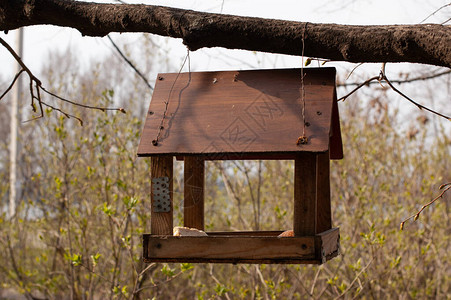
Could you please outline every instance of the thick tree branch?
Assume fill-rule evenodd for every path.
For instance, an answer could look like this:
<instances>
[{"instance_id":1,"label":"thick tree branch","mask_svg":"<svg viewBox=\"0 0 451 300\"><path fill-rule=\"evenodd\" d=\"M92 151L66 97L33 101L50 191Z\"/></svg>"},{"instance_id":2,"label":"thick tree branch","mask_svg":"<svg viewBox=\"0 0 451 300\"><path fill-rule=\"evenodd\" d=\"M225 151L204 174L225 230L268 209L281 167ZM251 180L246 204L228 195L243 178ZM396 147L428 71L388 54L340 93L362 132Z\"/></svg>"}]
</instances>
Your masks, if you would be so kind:
<instances>
[{"instance_id":1,"label":"thick tree branch","mask_svg":"<svg viewBox=\"0 0 451 300\"><path fill-rule=\"evenodd\" d=\"M317 24L216 14L149 5L109 4L102 4L63 0L23 0L7 1L0 1L0 30L10 30L25 26L47 24L76 28L84 35L95 36L104 36L111 32L145 32L182 39L191 51L204 47L220 47L296 55L301 55L301 48L303 37L305 46L304 55L340 61L359 62L402 62L421 63L447 67L451 67L451 26L426 24L422 25L364 26L328 24Z\"/></svg>"}]
</instances>

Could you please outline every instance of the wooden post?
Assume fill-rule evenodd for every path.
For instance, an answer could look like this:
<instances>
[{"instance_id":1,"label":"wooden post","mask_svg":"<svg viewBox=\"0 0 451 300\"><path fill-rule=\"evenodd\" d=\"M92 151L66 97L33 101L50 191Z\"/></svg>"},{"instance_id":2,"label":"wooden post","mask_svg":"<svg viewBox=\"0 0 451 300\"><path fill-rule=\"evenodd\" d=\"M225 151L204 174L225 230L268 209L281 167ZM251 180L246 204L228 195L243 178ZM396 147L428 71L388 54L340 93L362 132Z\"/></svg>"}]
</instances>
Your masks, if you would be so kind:
<instances>
[{"instance_id":1,"label":"wooden post","mask_svg":"<svg viewBox=\"0 0 451 300\"><path fill-rule=\"evenodd\" d=\"M185 156L184 159L184 226L201 230L204 230L204 179L205 175L204 166L204 158L197 156Z\"/></svg>"},{"instance_id":2,"label":"wooden post","mask_svg":"<svg viewBox=\"0 0 451 300\"><path fill-rule=\"evenodd\" d=\"M173 202L172 204L173 196L173 156L159 156L157 157L151 157L151 179L165 177L169 179L169 188L170 204L170 208L168 212L157 212L154 206L155 198L153 191L153 187L154 183L151 183L151 235L171 235L172 237L173 231Z\"/></svg>"},{"instance_id":3,"label":"wooden post","mask_svg":"<svg viewBox=\"0 0 451 300\"><path fill-rule=\"evenodd\" d=\"M331 208L330 197L330 162L329 151L317 154L317 182L316 186L317 204L317 232L323 232L328 230L332 228Z\"/></svg>"},{"instance_id":4,"label":"wooden post","mask_svg":"<svg viewBox=\"0 0 451 300\"><path fill-rule=\"evenodd\" d=\"M294 200L294 224L293 228L295 236L312 236L317 233L316 226L317 211L316 182L317 178L316 173L316 153L302 152L295 157Z\"/></svg>"}]
</instances>

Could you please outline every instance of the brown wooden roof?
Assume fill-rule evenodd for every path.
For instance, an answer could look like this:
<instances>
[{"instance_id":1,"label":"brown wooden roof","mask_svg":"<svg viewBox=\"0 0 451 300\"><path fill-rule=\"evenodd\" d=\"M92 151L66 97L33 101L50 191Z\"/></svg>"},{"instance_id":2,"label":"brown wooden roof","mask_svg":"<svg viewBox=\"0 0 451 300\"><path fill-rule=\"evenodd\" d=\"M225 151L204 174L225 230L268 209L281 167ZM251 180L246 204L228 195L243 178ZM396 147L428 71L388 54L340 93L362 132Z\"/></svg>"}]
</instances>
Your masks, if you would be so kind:
<instances>
[{"instance_id":1,"label":"brown wooden roof","mask_svg":"<svg viewBox=\"0 0 451 300\"><path fill-rule=\"evenodd\" d=\"M301 91L301 69L295 69L208 72L176 73L159 74L147 116L138 151L138 156L149 156L168 154L180 156L198 154L210 155L215 159L230 158L229 154L242 155L243 158L261 158L265 155L269 157L289 158L298 151L324 152L330 148L332 158L342 158L342 146L336 101L335 78L335 68L305 68L304 72L306 136L310 139L306 145L297 145L298 138L302 135L303 125ZM162 127L156 147L152 142L157 139L161 122Z\"/></svg>"}]
</instances>

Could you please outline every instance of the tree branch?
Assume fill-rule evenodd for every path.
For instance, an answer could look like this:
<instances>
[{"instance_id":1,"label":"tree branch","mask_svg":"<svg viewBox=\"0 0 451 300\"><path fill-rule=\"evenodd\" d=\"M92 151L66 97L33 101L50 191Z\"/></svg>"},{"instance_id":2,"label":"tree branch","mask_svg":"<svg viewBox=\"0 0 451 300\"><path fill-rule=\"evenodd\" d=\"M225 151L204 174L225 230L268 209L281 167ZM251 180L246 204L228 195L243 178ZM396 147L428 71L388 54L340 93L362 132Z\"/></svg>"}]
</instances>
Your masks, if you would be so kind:
<instances>
[{"instance_id":1,"label":"tree branch","mask_svg":"<svg viewBox=\"0 0 451 300\"><path fill-rule=\"evenodd\" d=\"M430 14L420 22L420 24L424 22L431 17L441 10L449 6L451 6L451 3L447 3L449 4L446 4L442 6L437 9L432 13Z\"/></svg>"},{"instance_id":2,"label":"tree branch","mask_svg":"<svg viewBox=\"0 0 451 300\"><path fill-rule=\"evenodd\" d=\"M391 83L402 84L406 83L410 83L418 81L424 81L440 77L446 75L451 74L451 68L450 70L446 70L442 72L430 74L428 75L423 75L411 78L401 79L395 80L391 80ZM362 84L362 82L338 82L337 85L338 87L357 86L363 85ZM367 85L377 84L377 82L373 81L368 81L369 80L365 81L366 86Z\"/></svg>"},{"instance_id":3,"label":"tree branch","mask_svg":"<svg viewBox=\"0 0 451 300\"><path fill-rule=\"evenodd\" d=\"M395 87L390 80L386 77L385 67L386 63L383 63L379 76L372 77L361 83L350 92L344 96L338 99L337 101L344 101L358 90L363 87L368 85L372 82L378 81L381 84L382 81L384 81L388 84L391 89L410 102L416 106L419 110L425 110L437 115L450 121L451 117L429 108L425 106L420 104L409 97Z\"/></svg>"},{"instance_id":4,"label":"tree branch","mask_svg":"<svg viewBox=\"0 0 451 300\"><path fill-rule=\"evenodd\" d=\"M44 116L43 107L44 106L48 107L62 114L66 117L69 118L73 117L79 121L80 125L83 125L83 121L78 117L73 115L66 112L60 108L51 105L43 101L40 93L41 89L44 93L46 93L56 98L61 101L77 106L84 108L90 109L94 109L103 111L107 111L111 110L126 113L125 109L119 108L100 107L87 105L79 103L66 99L51 92L47 90L42 86L42 82L37 78L25 64L19 56L6 41L0 38L0 44L4 46L10 53L15 59L22 69L17 73L9 86L2 94L0 97L0 102L4 97L11 89L21 74L24 72L29 76L29 87L31 98L31 104L33 112L37 112L36 106L34 101L36 100L39 105L40 115L29 120L25 121L26 122L38 119Z\"/></svg>"},{"instance_id":5,"label":"tree branch","mask_svg":"<svg viewBox=\"0 0 451 300\"><path fill-rule=\"evenodd\" d=\"M424 209L431 205L439 199L444 197L443 196L447 191L451 189L451 182L450 182L442 185L438 188L443 191L435 198L428 203L422 206L420 210L416 213L410 216L400 223L400 230L403 230L406 222L411 219L412 219L415 221L417 220Z\"/></svg>"},{"instance_id":6,"label":"tree branch","mask_svg":"<svg viewBox=\"0 0 451 300\"><path fill-rule=\"evenodd\" d=\"M107 37L113 46L120 56L135 72L145 83L150 90L153 91L154 89L151 85L146 78L137 68L126 56L119 48L109 35L107 35Z\"/></svg>"},{"instance_id":7,"label":"tree branch","mask_svg":"<svg viewBox=\"0 0 451 300\"><path fill-rule=\"evenodd\" d=\"M451 68L451 26L437 24L377 26L359 26L328 24L318 24L207 13L158 6L131 4L103 4L63 0L17 0L15 1L2 1L0 5L0 30L10 30L25 26L46 24L76 28L84 35L95 36L104 36L111 32L145 32L182 39L184 43L192 51L205 47L220 47L296 55L300 55L304 36L305 56L318 57L338 61L359 62L402 62L421 63Z\"/></svg>"}]
</instances>

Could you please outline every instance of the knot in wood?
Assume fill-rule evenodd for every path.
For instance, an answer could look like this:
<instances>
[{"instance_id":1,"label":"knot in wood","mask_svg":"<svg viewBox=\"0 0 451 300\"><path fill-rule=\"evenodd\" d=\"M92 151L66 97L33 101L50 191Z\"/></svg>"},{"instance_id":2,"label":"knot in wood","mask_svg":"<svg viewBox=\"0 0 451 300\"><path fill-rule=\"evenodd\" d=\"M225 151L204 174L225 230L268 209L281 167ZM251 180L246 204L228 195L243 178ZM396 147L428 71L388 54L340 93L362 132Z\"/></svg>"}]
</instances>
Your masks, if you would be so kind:
<instances>
[{"instance_id":1,"label":"knot in wood","mask_svg":"<svg viewBox=\"0 0 451 300\"><path fill-rule=\"evenodd\" d=\"M308 137L304 136L300 136L297 141L296 145L307 144L308 142Z\"/></svg>"}]
</instances>

